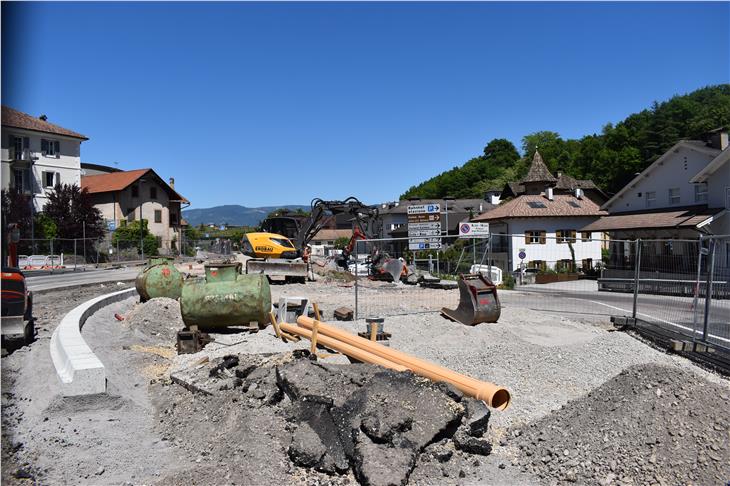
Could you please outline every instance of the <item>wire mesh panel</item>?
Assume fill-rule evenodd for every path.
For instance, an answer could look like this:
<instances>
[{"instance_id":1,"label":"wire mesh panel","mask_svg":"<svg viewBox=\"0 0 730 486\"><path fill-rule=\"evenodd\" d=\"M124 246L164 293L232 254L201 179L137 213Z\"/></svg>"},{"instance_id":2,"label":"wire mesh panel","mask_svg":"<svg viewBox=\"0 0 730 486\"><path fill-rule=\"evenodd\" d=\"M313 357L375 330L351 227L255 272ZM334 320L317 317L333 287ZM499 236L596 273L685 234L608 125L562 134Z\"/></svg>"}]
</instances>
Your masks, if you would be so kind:
<instances>
[{"instance_id":1,"label":"wire mesh panel","mask_svg":"<svg viewBox=\"0 0 730 486\"><path fill-rule=\"evenodd\" d=\"M418 250L410 250L407 239L364 240L358 242L352 255L353 259L349 269L356 277L354 292L356 313L358 318L380 317L431 312L438 312L444 307L457 307L459 299L459 293L455 280L455 274L447 272L449 268L456 270L462 266L468 271L468 267L459 263L457 259L438 250L443 238L435 237L430 249Z\"/></svg>"},{"instance_id":2,"label":"wire mesh panel","mask_svg":"<svg viewBox=\"0 0 730 486\"><path fill-rule=\"evenodd\" d=\"M702 253L703 261L701 267L705 271L699 275L701 296L698 300L698 305L701 309L702 319L697 320L697 332L703 341L730 350L730 236L720 236L703 239Z\"/></svg>"},{"instance_id":3,"label":"wire mesh panel","mask_svg":"<svg viewBox=\"0 0 730 486\"><path fill-rule=\"evenodd\" d=\"M638 282L635 317L643 321L692 337L697 321L702 319L702 307L699 301L704 291L703 285L698 280L698 270L703 264L700 260L700 240L675 240L638 240L638 252L639 270L636 275Z\"/></svg>"}]
</instances>

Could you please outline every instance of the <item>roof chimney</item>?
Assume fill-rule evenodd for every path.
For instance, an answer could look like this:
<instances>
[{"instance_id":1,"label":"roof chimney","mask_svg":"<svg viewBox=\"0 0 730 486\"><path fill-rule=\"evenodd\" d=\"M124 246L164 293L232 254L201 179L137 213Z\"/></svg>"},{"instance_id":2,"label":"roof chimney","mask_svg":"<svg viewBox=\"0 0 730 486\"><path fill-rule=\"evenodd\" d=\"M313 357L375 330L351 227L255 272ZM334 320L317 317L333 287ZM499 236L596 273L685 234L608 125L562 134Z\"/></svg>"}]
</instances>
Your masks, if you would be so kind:
<instances>
[{"instance_id":1,"label":"roof chimney","mask_svg":"<svg viewBox=\"0 0 730 486\"><path fill-rule=\"evenodd\" d=\"M47 122L47 116L45 114L41 114L39 117L39 119L45 122L46 120Z\"/></svg>"},{"instance_id":2,"label":"roof chimney","mask_svg":"<svg viewBox=\"0 0 730 486\"><path fill-rule=\"evenodd\" d=\"M169 180L169 185L173 190L175 187L175 179L172 177L170 177Z\"/></svg>"},{"instance_id":3,"label":"roof chimney","mask_svg":"<svg viewBox=\"0 0 730 486\"><path fill-rule=\"evenodd\" d=\"M728 147L729 140L728 139L728 131L723 127L712 132L710 136L710 146L719 150L723 150Z\"/></svg>"},{"instance_id":4,"label":"roof chimney","mask_svg":"<svg viewBox=\"0 0 730 486\"><path fill-rule=\"evenodd\" d=\"M582 199L583 195L583 190L580 188L576 188L575 191L575 197L578 199Z\"/></svg>"},{"instance_id":5,"label":"roof chimney","mask_svg":"<svg viewBox=\"0 0 730 486\"><path fill-rule=\"evenodd\" d=\"M547 187L546 190L546 196L548 200L553 201L554 199L553 192L553 188L551 187Z\"/></svg>"}]
</instances>

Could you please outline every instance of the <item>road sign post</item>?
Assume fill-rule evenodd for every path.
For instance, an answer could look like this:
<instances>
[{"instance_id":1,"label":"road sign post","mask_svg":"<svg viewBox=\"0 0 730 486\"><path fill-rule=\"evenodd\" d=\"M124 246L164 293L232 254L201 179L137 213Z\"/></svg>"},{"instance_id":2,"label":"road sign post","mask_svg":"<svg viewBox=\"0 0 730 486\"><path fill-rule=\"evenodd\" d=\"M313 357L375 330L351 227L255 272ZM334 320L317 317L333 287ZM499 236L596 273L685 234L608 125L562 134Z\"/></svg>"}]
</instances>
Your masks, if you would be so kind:
<instances>
[{"instance_id":1,"label":"road sign post","mask_svg":"<svg viewBox=\"0 0 730 486\"><path fill-rule=\"evenodd\" d=\"M441 248L441 237L440 204L436 203L428 203L426 204L410 205L407 207L408 227L409 249L418 251Z\"/></svg>"}]
</instances>

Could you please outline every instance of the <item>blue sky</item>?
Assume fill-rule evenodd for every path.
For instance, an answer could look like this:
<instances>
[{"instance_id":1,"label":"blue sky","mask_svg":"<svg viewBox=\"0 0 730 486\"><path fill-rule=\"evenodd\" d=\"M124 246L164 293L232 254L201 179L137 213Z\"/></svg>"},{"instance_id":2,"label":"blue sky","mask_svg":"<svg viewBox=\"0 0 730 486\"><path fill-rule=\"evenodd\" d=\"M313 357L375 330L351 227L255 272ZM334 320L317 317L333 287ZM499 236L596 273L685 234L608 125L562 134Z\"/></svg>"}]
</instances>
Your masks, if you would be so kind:
<instances>
[{"instance_id":1,"label":"blue sky","mask_svg":"<svg viewBox=\"0 0 730 486\"><path fill-rule=\"evenodd\" d=\"M606 122L614 122L664 99L708 85L730 82L730 3L556 3L113 3L7 3L2 3L2 103L86 134L91 139L82 145L82 161L112 165L125 169L152 167L164 178L175 176L177 189L198 208L230 203L251 206L308 203L314 197L333 199L354 195L369 203L392 200L412 185L479 154L490 139L505 137L519 146L521 136L539 130L553 130L568 138L598 132Z\"/></svg>"}]
</instances>

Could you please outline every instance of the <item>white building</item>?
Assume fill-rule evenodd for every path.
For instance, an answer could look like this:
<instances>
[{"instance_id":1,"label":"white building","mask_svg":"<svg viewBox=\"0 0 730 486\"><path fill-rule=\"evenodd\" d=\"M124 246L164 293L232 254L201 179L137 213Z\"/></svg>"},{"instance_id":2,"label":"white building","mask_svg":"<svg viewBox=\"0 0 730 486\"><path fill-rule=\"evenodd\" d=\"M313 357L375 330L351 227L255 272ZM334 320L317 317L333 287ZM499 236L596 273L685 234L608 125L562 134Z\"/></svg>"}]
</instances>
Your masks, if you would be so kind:
<instances>
[{"instance_id":1,"label":"white building","mask_svg":"<svg viewBox=\"0 0 730 486\"><path fill-rule=\"evenodd\" d=\"M612 239L631 240L638 238L647 239L695 239L701 234L730 234L727 211L730 206L730 168L728 164L728 136L726 131L715 131L707 137L707 141L693 140L683 140L678 142L637 176L600 208L611 213L583 229L590 231L609 231Z\"/></svg>"},{"instance_id":2,"label":"white building","mask_svg":"<svg viewBox=\"0 0 730 486\"><path fill-rule=\"evenodd\" d=\"M73 184L80 185L80 144L89 138L70 130L48 122L45 116L37 118L2 105L2 140L1 144L2 176L2 189L16 188L33 197L34 211L41 211L47 200L47 193L57 184Z\"/></svg>"},{"instance_id":3,"label":"white building","mask_svg":"<svg viewBox=\"0 0 730 486\"><path fill-rule=\"evenodd\" d=\"M143 219L147 221L149 232L159 238L162 252L179 250L182 237L181 205L190 205L189 201L177 192L174 187L174 179L170 178L169 185L153 170L148 168L128 171L115 171L108 173L99 172L94 175L84 176L81 180L81 187L87 190L91 196L94 206L99 209L111 232L127 222Z\"/></svg>"},{"instance_id":4,"label":"white building","mask_svg":"<svg viewBox=\"0 0 730 486\"><path fill-rule=\"evenodd\" d=\"M580 188L569 194L556 194L553 186L557 180L548 170L540 155L536 152L527 176L520 183L524 188L524 193L471 220L490 223L490 233L510 236L493 236L491 257L494 264L506 272L512 272L524 264L527 268L586 270L592 269L601 261L602 233L579 230L606 213L600 210L598 204L586 196Z\"/></svg>"}]
</instances>

